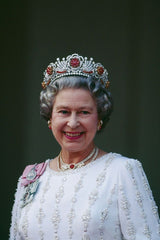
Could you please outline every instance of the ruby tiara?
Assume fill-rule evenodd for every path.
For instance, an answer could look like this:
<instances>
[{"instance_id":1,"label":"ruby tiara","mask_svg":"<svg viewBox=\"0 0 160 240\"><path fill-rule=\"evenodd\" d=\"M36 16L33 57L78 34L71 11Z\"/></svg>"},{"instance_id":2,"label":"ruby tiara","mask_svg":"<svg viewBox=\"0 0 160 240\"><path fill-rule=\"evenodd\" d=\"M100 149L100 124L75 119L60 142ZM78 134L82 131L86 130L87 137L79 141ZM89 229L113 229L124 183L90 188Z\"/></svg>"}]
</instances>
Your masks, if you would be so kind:
<instances>
[{"instance_id":1,"label":"ruby tiara","mask_svg":"<svg viewBox=\"0 0 160 240\"><path fill-rule=\"evenodd\" d=\"M108 88L110 83L108 80L108 73L101 63L95 63L91 57L88 61L87 57L83 57L75 53L66 57L61 60L58 57L56 62L54 63L50 63L44 73L44 78L42 84L43 89L45 89L48 85L52 85L56 80L64 76L83 76L87 77L92 76L99 81L107 88Z\"/></svg>"}]
</instances>

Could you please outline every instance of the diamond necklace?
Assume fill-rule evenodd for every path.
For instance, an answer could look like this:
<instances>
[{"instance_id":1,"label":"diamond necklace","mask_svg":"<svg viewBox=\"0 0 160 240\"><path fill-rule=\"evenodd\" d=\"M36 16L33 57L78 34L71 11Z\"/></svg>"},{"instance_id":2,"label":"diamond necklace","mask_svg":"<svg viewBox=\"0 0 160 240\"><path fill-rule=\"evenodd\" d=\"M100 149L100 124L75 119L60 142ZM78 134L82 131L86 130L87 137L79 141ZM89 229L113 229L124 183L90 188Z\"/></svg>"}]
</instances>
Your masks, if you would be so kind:
<instances>
[{"instance_id":1,"label":"diamond necklace","mask_svg":"<svg viewBox=\"0 0 160 240\"><path fill-rule=\"evenodd\" d=\"M84 159L81 161L77 163L72 163L68 164L63 161L61 154L61 151L60 153L57 160L57 167L59 171L66 171L66 170L79 168L85 165L85 162L89 160L91 158L92 158L90 162L94 161L96 158L98 154L98 150L99 151L97 147L95 147L91 153Z\"/></svg>"}]
</instances>

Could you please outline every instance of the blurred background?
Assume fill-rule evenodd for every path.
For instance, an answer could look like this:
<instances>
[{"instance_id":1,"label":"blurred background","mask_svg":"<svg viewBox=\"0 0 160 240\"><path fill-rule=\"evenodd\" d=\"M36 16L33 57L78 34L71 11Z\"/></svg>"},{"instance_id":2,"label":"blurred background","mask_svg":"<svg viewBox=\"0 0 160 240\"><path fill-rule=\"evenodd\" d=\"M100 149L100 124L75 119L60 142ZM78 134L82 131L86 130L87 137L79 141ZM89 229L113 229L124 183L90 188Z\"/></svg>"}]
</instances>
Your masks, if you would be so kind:
<instances>
[{"instance_id":1,"label":"blurred background","mask_svg":"<svg viewBox=\"0 0 160 240\"><path fill-rule=\"evenodd\" d=\"M1 4L1 104L1 175L1 210L0 235L3 240L8 239L12 205L18 178L27 164L39 163L58 154L59 148L47 126L46 122L40 118L39 109L39 95L43 78L43 72L49 63L55 61L57 57L61 58L73 53L77 53L83 56L93 57L96 62L100 62L108 69L112 95L114 99L114 111L110 121L104 132L95 138L97 145L107 151L117 152L129 157L135 158L140 160L148 178L156 203L160 208L160 193L159 189L160 177L159 171L160 165L159 150L160 126L160 66L160 46L160 2L155 0L149 1L138 0L88 1L50 1L34 0L32 1L6 1Z\"/></svg>"}]
</instances>

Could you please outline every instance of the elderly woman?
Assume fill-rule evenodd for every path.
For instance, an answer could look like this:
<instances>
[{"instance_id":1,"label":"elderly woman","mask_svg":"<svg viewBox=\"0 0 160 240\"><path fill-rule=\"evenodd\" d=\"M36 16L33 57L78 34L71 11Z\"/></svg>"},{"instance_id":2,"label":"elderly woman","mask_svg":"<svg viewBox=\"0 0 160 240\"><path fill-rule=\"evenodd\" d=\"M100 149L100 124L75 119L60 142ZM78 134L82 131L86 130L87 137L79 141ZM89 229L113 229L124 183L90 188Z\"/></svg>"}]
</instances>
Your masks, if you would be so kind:
<instances>
[{"instance_id":1,"label":"elderly woman","mask_svg":"<svg viewBox=\"0 0 160 240\"><path fill-rule=\"evenodd\" d=\"M71 239L78 240L150 240L160 240L160 223L156 206L146 177L140 162L115 153L107 153L95 146L94 139L96 133L101 131L105 126L109 119L112 111L112 97L108 90L109 84L107 71L102 64L94 62L92 58L88 59L76 54L72 54L67 57L50 64L45 71L42 85L43 89L40 95L41 115L48 121L48 125L61 148L59 155L42 163L27 166L19 180L12 213L12 221L10 231L10 240L34 240L38 239L45 240L67 240Z\"/></svg>"}]
</instances>

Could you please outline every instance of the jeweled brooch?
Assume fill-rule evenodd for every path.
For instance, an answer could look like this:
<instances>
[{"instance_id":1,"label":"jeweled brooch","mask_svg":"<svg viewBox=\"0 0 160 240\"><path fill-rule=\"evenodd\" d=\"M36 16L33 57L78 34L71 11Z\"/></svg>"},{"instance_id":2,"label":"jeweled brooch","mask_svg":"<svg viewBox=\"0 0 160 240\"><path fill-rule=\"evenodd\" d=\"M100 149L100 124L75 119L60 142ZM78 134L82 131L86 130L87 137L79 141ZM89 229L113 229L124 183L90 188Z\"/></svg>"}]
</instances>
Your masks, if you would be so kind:
<instances>
[{"instance_id":1,"label":"jeweled brooch","mask_svg":"<svg viewBox=\"0 0 160 240\"><path fill-rule=\"evenodd\" d=\"M24 191L23 196L21 200L22 202L21 206L22 208L32 201L36 193L37 193L40 182L39 183L39 178L44 172L46 168L47 164L47 162L43 162L43 163L31 165L27 166L24 171L21 178L21 186L24 187Z\"/></svg>"},{"instance_id":2,"label":"jeweled brooch","mask_svg":"<svg viewBox=\"0 0 160 240\"><path fill-rule=\"evenodd\" d=\"M22 208L32 201L38 189L39 185L39 179L36 180L36 181L32 183L25 187L25 188L24 194L21 200L22 202L21 208L22 206Z\"/></svg>"}]
</instances>

